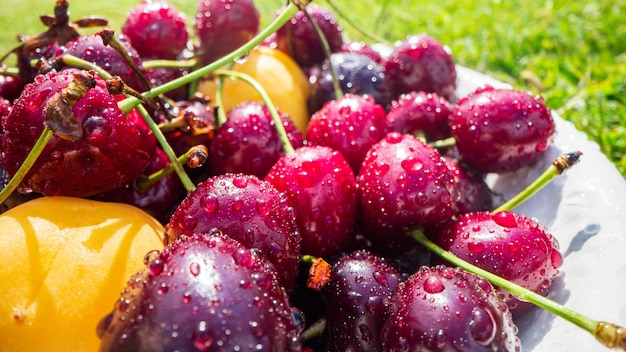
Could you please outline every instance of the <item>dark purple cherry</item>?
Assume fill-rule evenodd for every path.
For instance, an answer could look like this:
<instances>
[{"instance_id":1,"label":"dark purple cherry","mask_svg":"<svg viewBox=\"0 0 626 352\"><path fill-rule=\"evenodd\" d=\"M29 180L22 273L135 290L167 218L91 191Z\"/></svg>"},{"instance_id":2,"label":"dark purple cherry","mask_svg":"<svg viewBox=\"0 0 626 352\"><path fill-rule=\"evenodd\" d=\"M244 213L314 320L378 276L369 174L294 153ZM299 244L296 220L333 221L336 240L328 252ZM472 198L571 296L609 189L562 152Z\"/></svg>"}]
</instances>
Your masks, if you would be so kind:
<instances>
[{"instance_id":1,"label":"dark purple cherry","mask_svg":"<svg viewBox=\"0 0 626 352\"><path fill-rule=\"evenodd\" d=\"M484 173L499 173L515 171L523 167L531 165L548 149L552 142L555 126L550 110L545 104L542 98L534 96L527 92L514 89L498 89L491 87L482 87L467 96L460 99L454 108L450 124L452 133L456 140L456 146L463 161L473 168Z\"/></svg>"},{"instance_id":2,"label":"dark purple cherry","mask_svg":"<svg viewBox=\"0 0 626 352\"><path fill-rule=\"evenodd\" d=\"M401 279L400 274L380 257L364 251L356 251L341 257L333 266L328 284L324 287L323 292L328 302L329 318L328 323L330 331L330 351L369 351L376 352L381 350L380 332L388 310L389 301L394 293Z\"/></svg>"},{"instance_id":3,"label":"dark purple cherry","mask_svg":"<svg viewBox=\"0 0 626 352\"><path fill-rule=\"evenodd\" d=\"M401 283L391 301L391 307L381 333L382 351L503 351L513 352L520 350L520 342L517 336L517 330L507 306L500 301L492 286L488 281L460 269L441 266L431 268L423 267L405 281Z\"/></svg>"},{"instance_id":4,"label":"dark purple cherry","mask_svg":"<svg viewBox=\"0 0 626 352\"><path fill-rule=\"evenodd\" d=\"M285 293L279 284L274 269L265 263L255 250L250 249L229 237L218 233L185 235L159 252L152 252L146 258L146 267L131 278L111 313L102 319L97 330L101 343L100 351L247 351L301 351L300 330L292 314L292 309Z\"/></svg>"},{"instance_id":5,"label":"dark purple cherry","mask_svg":"<svg viewBox=\"0 0 626 352\"><path fill-rule=\"evenodd\" d=\"M287 195L289 203L296 211L296 218L302 237L302 253L320 257L330 257L338 253L347 246L353 236L356 212L356 187L355 176L345 158L338 152L327 147L319 146L304 146L281 158L270 170L265 178L269 182L280 191Z\"/></svg>"},{"instance_id":6,"label":"dark purple cherry","mask_svg":"<svg viewBox=\"0 0 626 352\"><path fill-rule=\"evenodd\" d=\"M11 101L19 97L23 88L23 84L21 79L19 76L5 75L0 75L0 98L3 98L9 101Z\"/></svg>"},{"instance_id":7,"label":"dark purple cherry","mask_svg":"<svg viewBox=\"0 0 626 352\"><path fill-rule=\"evenodd\" d=\"M397 45L385 62L384 71L387 76L394 97L414 91L433 92L451 102L456 101L455 93L456 89L456 69L453 58L448 48L435 39L425 34L419 35L410 35Z\"/></svg>"},{"instance_id":8,"label":"dark purple cherry","mask_svg":"<svg viewBox=\"0 0 626 352\"><path fill-rule=\"evenodd\" d=\"M457 203L459 213L465 213L481 211L485 211L493 209L493 194L485 179L485 175L469 169L463 165L455 158L444 156L444 159L454 178L460 197Z\"/></svg>"},{"instance_id":9,"label":"dark purple cherry","mask_svg":"<svg viewBox=\"0 0 626 352\"><path fill-rule=\"evenodd\" d=\"M330 60L326 60L320 65L311 67L309 71L309 81L311 89L309 95L309 110L313 113L318 110L327 102L336 99L332 75L329 66L331 62L337 72L339 83L344 94L367 95L371 96L375 102L384 107L388 105L392 99L392 97L386 77L381 66L367 56L356 53L345 53L341 52L332 54Z\"/></svg>"}]
</instances>

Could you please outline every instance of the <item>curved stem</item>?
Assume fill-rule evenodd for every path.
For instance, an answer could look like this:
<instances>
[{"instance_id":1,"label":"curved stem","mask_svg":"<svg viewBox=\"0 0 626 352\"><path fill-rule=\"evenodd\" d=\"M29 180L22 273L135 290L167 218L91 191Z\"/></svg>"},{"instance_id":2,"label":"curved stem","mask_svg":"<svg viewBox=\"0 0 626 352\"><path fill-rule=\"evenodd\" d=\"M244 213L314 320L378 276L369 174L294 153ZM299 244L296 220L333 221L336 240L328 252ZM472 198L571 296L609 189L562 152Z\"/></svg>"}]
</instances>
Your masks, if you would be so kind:
<instances>
[{"instance_id":1,"label":"curved stem","mask_svg":"<svg viewBox=\"0 0 626 352\"><path fill-rule=\"evenodd\" d=\"M209 64L180 77L166 83L162 85L151 89L143 94L146 98L152 98L197 80L244 55L258 45L271 34L277 30L289 20L299 9L295 4L290 3L281 14L274 19L269 25L253 38L245 44L227 55ZM139 102L138 98L127 98L118 104L122 110L126 112L132 110Z\"/></svg>"},{"instance_id":2,"label":"curved stem","mask_svg":"<svg viewBox=\"0 0 626 352\"><path fill-rule=\"evenodd\" d=\"M24 161L5 187L0 192L0 205L4 202L18 186L32 167L45 148L48 142L53 135L53 132L48 127L44 127L43 131Z\"/></svg>"},{"instance_id":3,"label":"curved stem","mask_svg":"<svg viewBox=\"0 0 626 352\"><path fill-rule=\"evenodd\" d=\"M443 259L469 272L479 276L487 280L497 286L507 290L520 299L527 301L556 315L572 323L593 335L599 341L607 347L616 348L624 348L623 342L624 336L624 329L616 325L597 321L587 317L560 304L536 293L465 261L451 253L440 247L425 236L423 232L419 230L413 230L408 233L408 235Z\"/></svg>"},{"instance_id":4,"label":"curved stem","mask_svg":"<svg viewBox=\"0 0 626 352\"><path fill-rule=\"evenodd\" d=\"M236 78L244 81L252 86L257 92L267 107L273 120L286 155L294 152L294 149L289 140L288 135L281 119L273 103L263 87L258 82L248 75L240 72L224 70L216 71L215 76L227 76Z\"/></svg>"},{"instance_id":5,"label":"curved stem","mask_svg":"<svg viewBox=\"0 0 626 352\"><path fill-rule=\"evenodd\" d=\"M194 68L197 64L197 59L181 60L171 60L157 59L155 60L147 60L142 62L142 67L147 70L151 69L160 68Z\"/></svg>"},{"instance_id":6,"label":"curved stem","mask_svg":"<svg viewBox=\"0 0 626 352\"><path fill-rule=\"evenodd\" d=\"M551 165L532 183L522 191L506 202L492 211L495 213L506 210L509 211L518 206L531 197L548 184L555 178L563 173L568 169L577 164L582 153L579 151L563 154L555 159Z\"/></svg>"}]
</instances>

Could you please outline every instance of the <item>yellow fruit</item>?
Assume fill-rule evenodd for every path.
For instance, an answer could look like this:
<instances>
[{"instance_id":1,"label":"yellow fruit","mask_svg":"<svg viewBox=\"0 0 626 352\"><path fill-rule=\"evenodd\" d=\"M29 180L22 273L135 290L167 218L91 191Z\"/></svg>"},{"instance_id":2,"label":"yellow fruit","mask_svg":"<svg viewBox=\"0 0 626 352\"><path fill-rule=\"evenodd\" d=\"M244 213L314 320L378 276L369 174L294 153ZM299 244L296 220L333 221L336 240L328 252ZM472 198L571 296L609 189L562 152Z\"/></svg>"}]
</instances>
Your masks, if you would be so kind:
<instances>
[{"instance_id":1,"label":"yellow fruit","mask_svg":"<svg viewBox=\"0 0 626 352\"><path fill-rule=\"evenodd\" d=\"M143 258L148 251L163 248L162 239L164 230L161 224L138 208L123 204L99 202L69 197L43 197L22 204L0 215L0 227L1 231L0 252L4 259L0 269L0 351L97 351L100 343L95 331L99 320L111 311L131 275L144 267Z\"/></svg>"},{"instance_id":2,"label":"yellow fruit","mask_svg":"<svg viewBox=\"0 0 626 352\"><path fill-rule=\"evenodd\" d=\"M265 46L260 46L250 51L245 61L234 64L232 70L250 75L265 89L273 104L281 111L290 115L296 127L304 134L309 118L307 106L307 100L309 88L307 78L294 60L286 54L278 50ZM250 101L263 101L258 93L247 83L239 80L225 79L223 90L223 107L226 112L241 102ZM214 101L217 88L216 83L210 79L199 82L198 90L209 97Z\"/></svg>"}]
</instances>

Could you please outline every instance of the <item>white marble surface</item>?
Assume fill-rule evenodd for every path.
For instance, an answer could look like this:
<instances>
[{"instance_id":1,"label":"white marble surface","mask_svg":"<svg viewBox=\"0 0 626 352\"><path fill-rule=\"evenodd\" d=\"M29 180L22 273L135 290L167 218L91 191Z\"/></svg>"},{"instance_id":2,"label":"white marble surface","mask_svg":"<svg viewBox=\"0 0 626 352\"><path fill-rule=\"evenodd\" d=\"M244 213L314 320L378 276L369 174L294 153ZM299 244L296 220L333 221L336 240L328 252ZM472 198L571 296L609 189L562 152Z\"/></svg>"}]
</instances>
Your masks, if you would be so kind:
<instances>
[{"instance_id":1,"label":"white marble surface","mask_svg":"<svg viewBox=\"0 0 626 352\"><path fill-rule=\"evenodd\" d=\"M512 174L496 176L490 175L488 179L494 190L507 197L515 194L543 172L557 155L578 150L583 152L579 163L514 211L538 218L558 240L565 259L560 274L551 287L549 297L593 319L626 325L626 182L616 169L600 151L598 145L590 140L570 123L554 113L557 130L554 144L537 165ZM536 308L517 322L523 351L574 351L581 352L610 350L600 345L594 337L570 323L545 311ZM459 85L458 91L459 97L467 94L485 83L497 86L507 85L465 67L458 67Z\"/></svg>"}]
</instances>

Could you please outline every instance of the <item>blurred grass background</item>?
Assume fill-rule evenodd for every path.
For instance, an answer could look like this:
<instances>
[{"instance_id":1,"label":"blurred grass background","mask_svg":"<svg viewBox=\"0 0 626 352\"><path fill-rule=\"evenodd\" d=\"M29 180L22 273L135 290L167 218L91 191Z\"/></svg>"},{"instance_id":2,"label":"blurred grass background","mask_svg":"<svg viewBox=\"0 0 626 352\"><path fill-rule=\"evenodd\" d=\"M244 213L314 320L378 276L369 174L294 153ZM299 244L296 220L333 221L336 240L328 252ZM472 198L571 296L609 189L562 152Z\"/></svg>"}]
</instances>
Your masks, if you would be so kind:
<instances>
[{"instance_id":1,"label":"blurred grass background","mask_svg":"<svg viewBox=\"0 0 626 352\"><path fill-rule=\"evenodd\" d=\"M390 42L403 39L408 34L427 33L450 47L457 63L491 75L514 86L543 96L549 106L575 125L597 143L622 174L626 176L626 24L626 0L593 0L587 1L551 0L493 0L475 1L471 0L430 2L406 0L375 0L343 1L335 0L331 3L354 24ZM55 0L22 0L17 4L6 6L0 13L0 52L4 53L14 46L18 34L36 34L45 29L37 17L42 14L52 14ZM119 31L126 12L140 0L117 0L113 1L71 1L71 19L91 15L105 16L110 22L110 27ZM274 0L254 0L266 24L285 2ZM191 28L196 5L196 0L170 0L168 1L186 14ZM337 13L349 39L371 41L352 27ZM315 1L322 6L331 7L327 0Z\"/></svg>"}]
</instances>

